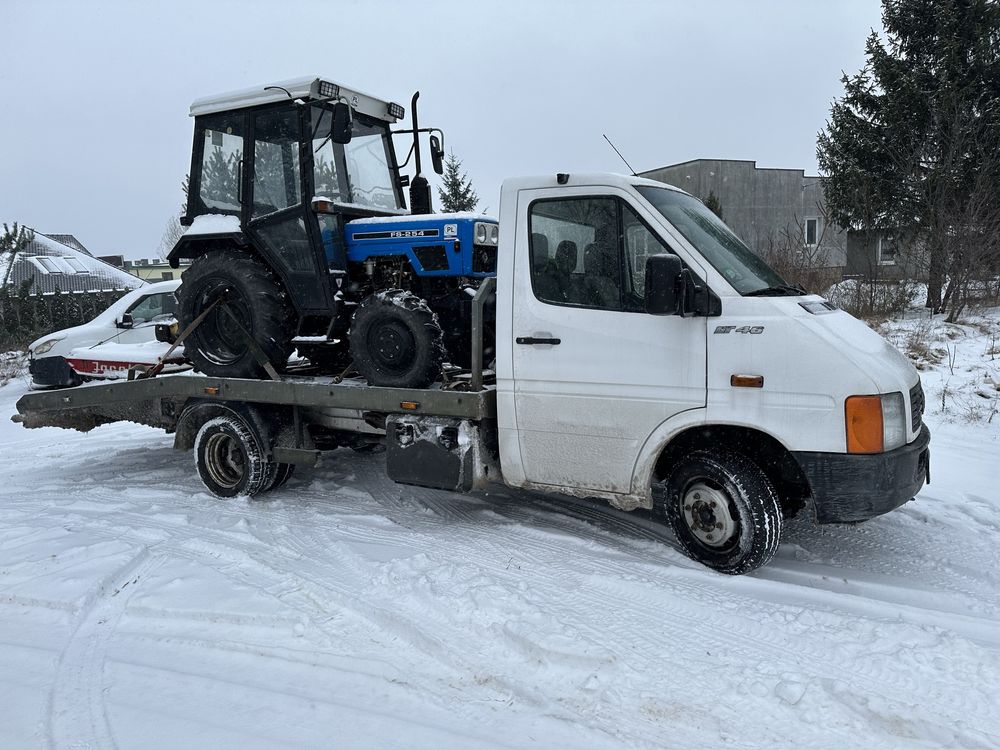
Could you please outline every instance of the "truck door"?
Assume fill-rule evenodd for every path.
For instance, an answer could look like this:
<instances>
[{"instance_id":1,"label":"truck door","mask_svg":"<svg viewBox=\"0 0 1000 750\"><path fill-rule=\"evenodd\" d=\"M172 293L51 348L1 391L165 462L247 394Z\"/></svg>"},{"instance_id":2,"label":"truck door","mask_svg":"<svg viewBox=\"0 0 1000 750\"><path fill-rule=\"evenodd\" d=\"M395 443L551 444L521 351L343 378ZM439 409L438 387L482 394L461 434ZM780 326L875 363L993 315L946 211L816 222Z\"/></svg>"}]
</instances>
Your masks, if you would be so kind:
<instances>
[{"instance_id":1,"label":"truck door","mask_svg":"<svg viewBox=\"0 0 1000 750\"><path fill-rule=\"evenodd\" d=\"M681 412L706 405L706 318L648 315L643 307L645 257L672 251L629 202L628 194L610 189L565 188L521 191L518 195L517 238L527 238L528 248L516 248L514 267L513 342L514 404L519 446L526 480L537 484L628 494L637 457L646 439L659 424Z\"/></svg>"}]
</instances>

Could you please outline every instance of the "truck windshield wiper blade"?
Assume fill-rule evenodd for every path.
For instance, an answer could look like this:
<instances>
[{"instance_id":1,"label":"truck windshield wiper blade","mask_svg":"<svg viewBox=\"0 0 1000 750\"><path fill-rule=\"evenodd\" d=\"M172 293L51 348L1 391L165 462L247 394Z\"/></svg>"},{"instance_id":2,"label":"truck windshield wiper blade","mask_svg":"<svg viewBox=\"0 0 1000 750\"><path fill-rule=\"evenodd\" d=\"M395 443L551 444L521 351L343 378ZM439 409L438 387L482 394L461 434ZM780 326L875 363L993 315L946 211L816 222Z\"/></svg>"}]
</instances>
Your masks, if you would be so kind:
<instances>
[{"instance_id":1,"label":"truck windshield wiper blade","mask_svg":"<svg viewBox=\"0 0 1000 750\"><path fill-rule=\"evenodd\" d=\"M802 287L798 285L787 285L784 284L780 285L770 286L748 292L742 295L746 297L755 296L801 296L807 294L806 290Z\"/></svg>"}]
</instances>

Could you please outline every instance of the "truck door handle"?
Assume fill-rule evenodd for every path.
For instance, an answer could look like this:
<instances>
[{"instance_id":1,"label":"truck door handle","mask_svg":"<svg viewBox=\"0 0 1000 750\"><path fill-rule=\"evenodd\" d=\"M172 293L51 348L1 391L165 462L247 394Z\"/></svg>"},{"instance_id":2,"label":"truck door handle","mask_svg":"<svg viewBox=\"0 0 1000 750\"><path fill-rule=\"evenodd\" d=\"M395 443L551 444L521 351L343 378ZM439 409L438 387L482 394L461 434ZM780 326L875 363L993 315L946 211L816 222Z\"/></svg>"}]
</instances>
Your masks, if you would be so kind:
<instances>
[{"instance_id":1,"label":"truck door handle","mask_svg":"<svg viewBox=\"0 0 1000 750\"><path fill-rule=\"evenodd\" d=\"M515 340L517 344L524 345L557 345L561 343L561 339L557 338L546 338L524 337L517 337Z\"/></svg>"}]
</instances>

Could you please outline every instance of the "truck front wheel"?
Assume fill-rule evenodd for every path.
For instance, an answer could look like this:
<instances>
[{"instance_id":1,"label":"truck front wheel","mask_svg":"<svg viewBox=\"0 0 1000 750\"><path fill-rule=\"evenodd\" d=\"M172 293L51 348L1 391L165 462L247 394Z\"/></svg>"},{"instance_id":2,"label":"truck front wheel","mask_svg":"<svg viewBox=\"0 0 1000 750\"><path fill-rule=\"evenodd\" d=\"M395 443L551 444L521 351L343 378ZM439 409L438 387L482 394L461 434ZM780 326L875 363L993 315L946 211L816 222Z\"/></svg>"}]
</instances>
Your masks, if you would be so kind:
<instances>
[{"instance_id":1,"label":"truck front wheel","mask_svg":"<svg viewBox=\"0 0 1000 750\"><path fill-rule=\"evenodd\" d=\"M778 549L782 525L782 514L777 493L764 472L750 459L736 452L696 450L677 461L663 482L656 484L654 493L660 513L666 517L687 555L693 559L720 572L733 575L747 573L767 563Z\"/></svg>"},{"instance_id":2,"label":"truck front wheel","mask_svg":"<svg viewBox=\"0 0 1000 750\"><path fill-rule=\"evenodd\" d=\"M201 314L210 311L184 342L186 356L200 372L213 376L247 378L266 378L266 372L247 338L252 338L262 355L279 372L284 370L293 347L291 340L295 329L295 315L280 281L261 261L245 252L227 249L214 251L197 258L185 273L177 295L180 327L185 328Z\"/></svg>"}]
</instances>

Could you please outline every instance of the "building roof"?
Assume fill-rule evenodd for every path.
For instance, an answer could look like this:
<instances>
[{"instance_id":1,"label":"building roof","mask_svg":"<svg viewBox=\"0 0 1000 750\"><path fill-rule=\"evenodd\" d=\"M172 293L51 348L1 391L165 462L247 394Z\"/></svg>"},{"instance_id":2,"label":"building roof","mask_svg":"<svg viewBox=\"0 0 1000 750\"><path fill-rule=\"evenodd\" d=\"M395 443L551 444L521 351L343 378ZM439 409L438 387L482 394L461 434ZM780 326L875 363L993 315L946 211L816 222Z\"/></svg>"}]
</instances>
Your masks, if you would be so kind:
<instances>
[{"instance_id":1,"label":"building roof","mask_svg":"<svg viewBox=\"0 0 1000 750\"><path fill-rule=\"evenodd\" d=\"M70 234L40 233L36 234L43 234L51 239L75 249L88 255L93 255L74 235Z\"/></svg>"},{"instance_id":2,"label":"building roof","mask_svg":"<svg viewBox=\"0 0 1000 750\"><path fill-rule=\"evenodd\" d=\"M30 294L37 294L73 291L104 291L133 289L145 284L142 280L69 245L56 240L36 231L32 242L12 260L8 257L0 259L0 283L7 274L8 266L10 271L7 285L18 289L25 281L31 280Z\"/></svg>"},{"instance_id":3,"label":"building roof","mask_svg":"<svg viewBox=\"0 0 1000 750\"><path fill-rule=\"evenodd\" d=\"M800 168L788 168L758 167L756 160L729 159L713 158L696 158L677 163L642 171L638 173L640 176L675 168L703 163L712 162L739 164L749 164L754 169L758 171L767 171L798 172L802 173L804 177L818 179L822 179L822 175L805 175L805 170Z\"/></svg>"}]
</instances>

